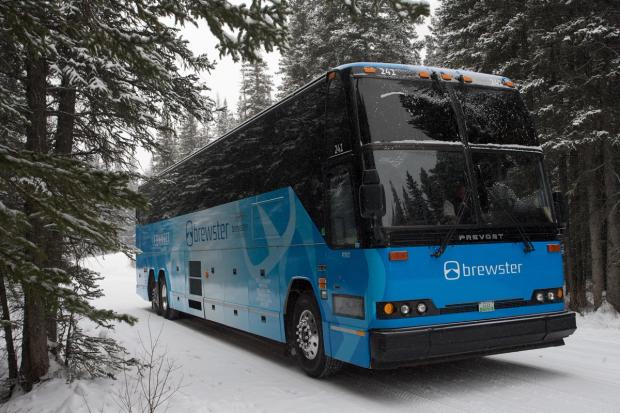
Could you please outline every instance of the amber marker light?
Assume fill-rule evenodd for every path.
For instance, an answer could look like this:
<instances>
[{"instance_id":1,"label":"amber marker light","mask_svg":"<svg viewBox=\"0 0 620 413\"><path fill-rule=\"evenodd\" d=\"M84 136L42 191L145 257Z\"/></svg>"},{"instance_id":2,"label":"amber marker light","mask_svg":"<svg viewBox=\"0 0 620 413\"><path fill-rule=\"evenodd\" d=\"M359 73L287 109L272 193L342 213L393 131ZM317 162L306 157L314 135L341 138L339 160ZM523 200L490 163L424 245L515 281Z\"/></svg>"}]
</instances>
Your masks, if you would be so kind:
<instances>
[{"instance_id":1,"label":"amber marker light","mask_svg":"<svg viewBox=\"0 0 620 413\"><path fill-rule=\"evenodd\" d=\"M561 252L561 245L559 244L547 244L547 251L550 253L554 253Z\"/></svg>"},{"instance_id":2,"label":"amber marker light","mask_svg":"<svg viewBox=\"0 0 620 413\"><path fill-rule=\"evenodd\" d=\"M450 74L446 73L442 73L441 76L442 79L446 81L448 81L452 80L452 76Z\"/></svg>"},{"instance_id":3,"label":"amber marker light","mask_svg":"<svg viewBox=\"0 0 620 413\"><path fill-rule=\"evenodd\" d=\"M327 279L325 278L319 278L318 280L319 288L322 289L326 289L327 287Z\"/></svg>"},{"instance_id":4,"label":"amber marker light","mask_svg":"<svg viewBox=\"0 0 620 413\"><path fill-rule=\"evenodd\" d=\"M562 299L563 297L563 290L562 288L558 288L556 292L556 296L558 299Z\"/></svg>"},{"instance_id":5,"label":"amber marker light","mask_svg":"<svg viewBox=\"0 0 620 413\"><path fill-rule=\"evenodd\" d=\"M425 79L429 79L430 77L430 73L426 71L422 71L418 73L419 77Z\"/></svg>"},{"instance_id":6,"label":"amber marker light","mask_svg":"<svg viewBox=\"0 0 620 413\"><path fill-rule=\"evenodd\" d=\"M366 73L372 74L377 72L377 69L374 67L363 67L363 72Z\"/></svg>"},{"instance_id":7,"label":"amber marker light","mask_svg":"<svg viewBox=\"0 0 620 413\"><path fill-rule=\"evenodd\" d=\"M392 315L394 313L395 309L394 305L391 303L386 303L383 308L384 313L388 315Z\"/></svg>"},{"instance_id":8,"label":"amber marker light","mask_svg":"<svg viewBox=\"0 0 620 413\"><path fill-rule=\"evenodd\" d=\"M507 79L503 81L502 84L508 87L514 88L515 84L514 86L514 83L510 80Z\"/></svg>"},{"instance_id":9,"label":"amber marker light","mask_svg":"<svg viewBox=\"0 0 620 413\"><path fill-rule=\"evenodd\" d=\"M471 83L473 82L473 78L469 77L471 76L461 75L459 79L466 83Z\"/></svg>"},{"instance_id":10,"label":"amber marker light","mask_svg":"<svg viewBox=\"0 0 620 413\"><path fill-rule=\"evenodd\" d=\"M393 251L389 252L389 257L390 261L403 261L408 260L408 252L406 251Z\"/></svg>"}]
</instances>

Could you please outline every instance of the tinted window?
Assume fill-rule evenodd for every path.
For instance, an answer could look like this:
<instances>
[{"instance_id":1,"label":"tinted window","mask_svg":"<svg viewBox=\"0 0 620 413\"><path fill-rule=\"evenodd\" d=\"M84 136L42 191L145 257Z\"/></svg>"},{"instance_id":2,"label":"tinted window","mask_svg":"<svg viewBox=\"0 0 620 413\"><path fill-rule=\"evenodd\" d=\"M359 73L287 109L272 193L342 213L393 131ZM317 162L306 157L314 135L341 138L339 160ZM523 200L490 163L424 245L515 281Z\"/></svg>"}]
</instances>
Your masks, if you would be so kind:
<instances>
[{"instance_id":1,"label":"tinted window","mask_svg":"<svg viewBox=\"0 0 620 413\"><path fill-rule=\"evenodd\" d=\"M332 79L329 84L326 110L325 137L327 156L333 156L351 150L352 145L351 138L351 130L347 112L346 95L346 90L342 82L338 79Z\"/></svg>"},{"instance_id":2,"label":"tinted window","mask_svg":"<svg viewBox=\"0 0 620 413\"><path fill-rule=\"evenodd\" d=\"M325 83L320 82L305 93L297 96L288 104L283 105L278 109L274 129L274 145L269 151L272 155L271 166L268 173L264 178L271 189L291 186L317 226L321 226L323 221L322 202L324 190L322 180L321 162L324 155L322 140L325 104Z\"/></svg>"},{"instance_id":3,"label":"tinted window","mask_svg":"<svg viewBox=\"0 0 620 413\"><path fill-rule=\"evenodd\" d=\"M322 187L320 145L323 128L323 117L325 105L325 82L317 83L230 136L217 142L176 167L164 176L155 178L141 188L151 202L151 208L145 216L141 216L141 223L148 223L212 207L289 186L293 188L317 225L322 225Z\"/></svg>"},{"instance_id":4,"label":"tinted window","mask_svg":"<svg viewBox=\"0 0 620 413\"><path fill-rule=\"evenodd\" d=\"M384 142L413 140L418 141L430 140L451 141L459 141L457 123L449 96L446 92L436 88L431 81L427 81L366 78L358 80L360 108L360 124L365 142Z\"/></svg>"},{"instance_id":5,"label":"tinted window","mask_svg":"<svg viewBox=\"0 0 620 413\"><path fill-rule=\"evenodd\" d=\"M343 167L337 167L328 175L329 185L328 196L330 212L329 213L329 221L330 241L333 246L354 246L357 242L357 230L355 220L355 208L353 198L353 190L349 171Z\"/></svg>"}]
</instances>

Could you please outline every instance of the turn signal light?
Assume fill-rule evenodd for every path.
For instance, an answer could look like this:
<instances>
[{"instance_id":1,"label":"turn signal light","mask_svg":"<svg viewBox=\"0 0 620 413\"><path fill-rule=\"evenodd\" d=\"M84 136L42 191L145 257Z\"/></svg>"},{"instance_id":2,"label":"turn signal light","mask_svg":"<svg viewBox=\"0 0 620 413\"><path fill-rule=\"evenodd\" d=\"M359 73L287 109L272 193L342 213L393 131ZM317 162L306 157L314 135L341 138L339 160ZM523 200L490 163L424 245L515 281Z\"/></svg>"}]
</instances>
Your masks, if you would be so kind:
<instances>
[{"instance_id":1,"label":"turn signal light","mask_svg":"<svg viewBox=\"0 0 620 413\"><path fill-rule=\"evenodd\" d=\"M425 79L429 79L430 77L430 73L426 71L423 71L419 72L419 77Z\"/></svg>"},{"instance_id":2,"label":"turn signal light","mask_svg":"<svg viewBox=\"0 0 620 413\"><path fill-rule=\"evenodd\" d=\"M327 279L325 278L319 278L318 280L319 288L322 289L322 290L327 288Z\"/></svg>"},{"instance_id":3,"label":"turn signal light","mask_svg":"<svg viewBox=\"0 0 620 413\"><path fill-rule=\"evenodd\" d=\"M473 81L473 80L470 76L462 75L460 76L460 80L466 83L472 83Z\"/></svg>"},{"instance_id":4,"label":"turn signal light","mask_svg":"<svg viewBox=\"0 0 620 413\"><path fill-rule=\"evenodd\" d=\"M392 251L389 253L389 257L390 261L403 261L408 260L408 251Z\"/></svg>"},{"instance_id":5,"label":"turn signal light","mask_svg":"<svg viewBox=\"0 0 620 413\"><path fill-rule=\"evenodd\" d=\"M556 297L559 299L563 298L563 290L564 289L561 288L557 289L556 293Z\"/></svg>"},{"instance_id":6,"label":"turn signal light","mask_svg":"<svg viewBox=\"0 0 620 413\"><path fill-rule=\"evenodd\" d=\"M452 76L450 74L446 73L442 73L441 76L442 79L447 81L452 80Z\"/></svg>"},{"instance_id":7,"label":"turn signal light","mask_svg":"<svg viewBox=\"0 0 620 413\"><path fill-rule=\"evenodd\" d=\"M384 313L388 315L392 315L394 312L395 308L393 304L391 303L386 303L383 308Z\"/></svg>"},{"instance_id":8,"label":"turn signal light","mask_svg":"<svg viewBox=\"0 0 620 413\"><path fill-rule=\"evenodd\" d=\"M547 251L551 253L554 252L561 252L561 245L559 244L547 244Z\"/></svg>"},{"instance_id":9,"label":"turn signal light","mask_svg":"<svg viewBox=\"0 0 620 413\"><path fill-rule=\"evenodd\" d=\"M510 80L507 79L503 81L502 84L508 87L514 88L514 83Z\"/></svg>"},{"instance_id":10,"label":"turn signal light","mask_svg":"<svg viewBox=\"0 0 620 413\"><path fill-rule=\"evenodd\" d=\"M363 67L363 72L366 73L370 73L370 74L378 72L376 71L378 70L374 67Z\"/></svg>"}]
</instances>

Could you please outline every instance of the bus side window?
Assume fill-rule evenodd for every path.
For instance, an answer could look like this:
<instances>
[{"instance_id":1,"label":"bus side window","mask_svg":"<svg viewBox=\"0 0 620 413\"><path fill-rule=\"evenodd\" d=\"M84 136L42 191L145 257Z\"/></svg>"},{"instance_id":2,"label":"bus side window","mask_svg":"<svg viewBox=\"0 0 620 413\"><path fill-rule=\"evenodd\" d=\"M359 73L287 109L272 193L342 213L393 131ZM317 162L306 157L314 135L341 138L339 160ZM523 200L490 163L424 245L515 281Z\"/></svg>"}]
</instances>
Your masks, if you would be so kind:
<instances>
[{"instance_id":1,"label":"bus side window","mask_svg":"<svg viewBox=\"0 0 620 413\"><path fill-rule=\"evenodd\" d=\"M326 149L326 154L328 158L351 150L351 131L350 124L347 113L346 94L343 83L338 79L333 79L329 82L326 109L325 135Z\"/></svg>"},{"instance_id":2,"label":"bus side window","mask_svg":"<svg viewBox=\"0 0 620 413\"><path fill-rule=\"evenodd\" d=\"M329 214L329 237L332 247L338 247L353 246L357 244L357 231L355 219L355 209L353 197L353 190L349 170L343 167L338 167L331 172L328 178L329 188L328 192Z\"/></svg>"}]
</instances>

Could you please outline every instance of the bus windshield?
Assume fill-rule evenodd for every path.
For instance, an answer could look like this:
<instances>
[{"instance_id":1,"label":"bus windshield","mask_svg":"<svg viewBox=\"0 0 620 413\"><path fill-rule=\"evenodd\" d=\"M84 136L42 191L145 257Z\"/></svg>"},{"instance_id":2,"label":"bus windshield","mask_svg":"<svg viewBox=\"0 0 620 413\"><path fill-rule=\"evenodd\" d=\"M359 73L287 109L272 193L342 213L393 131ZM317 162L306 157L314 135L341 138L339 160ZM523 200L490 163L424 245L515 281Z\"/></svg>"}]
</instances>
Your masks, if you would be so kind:
<instances>
[{"instance_id":1,"label":"bus windshield","mask_svg":"<svg viewBox=\"0 0 620 413\"><path fill-rule=\"evenodd\" d=\"M373 160L386 194L386 213L381 220L384 227L466 225L514 226L514 220L525 226L553 223L548 194L546 193L540 156L535 153L492 150L471 150L477 186L473 191L466 177L465 156L463 150L406 150L380 149L371 151ZM480 207L480 220L478 224L473 198L477 196Z\"/></svg>"},{"instance_id":2,"label":"bus windshield","mask_svg":"<svg viewBox=\"0 0 620 413\"><path fill-rule=\"evenodd\" d=\"M467 138L470 143L485 143L531 145L536 145L536 137L528 111L517 91L504 88L495 88L444 82L440 86L430 81L403 79L363 78L358 80L361 134L366 143L375 142L418 141L460 141L458 127L450 95L447 88L452 88L456 99L462 109Z\"/></svg>"}]
</instances>

